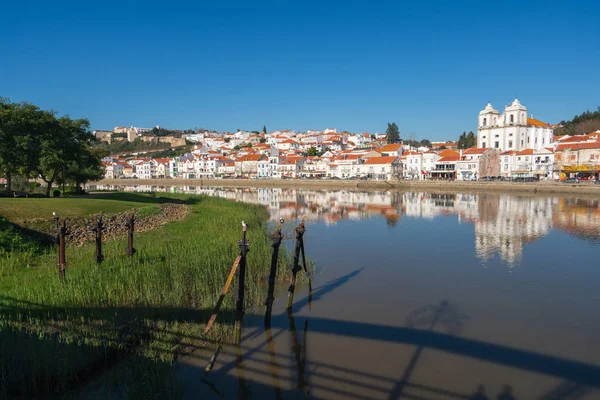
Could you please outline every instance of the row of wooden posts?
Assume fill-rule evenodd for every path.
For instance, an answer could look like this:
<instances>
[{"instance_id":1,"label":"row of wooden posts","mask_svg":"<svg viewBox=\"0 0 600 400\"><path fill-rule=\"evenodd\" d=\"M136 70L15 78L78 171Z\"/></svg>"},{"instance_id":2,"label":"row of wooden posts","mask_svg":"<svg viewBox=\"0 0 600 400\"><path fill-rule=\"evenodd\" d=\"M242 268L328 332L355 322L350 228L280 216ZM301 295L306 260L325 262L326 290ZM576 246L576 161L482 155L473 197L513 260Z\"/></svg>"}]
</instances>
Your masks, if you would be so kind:
<instances>
[{"instance_id":1,"label":"row of wooden posts","mask_svg":"<svg viewBox=\"0 0 600 400\"><path fill-rule=\"evenodd\" d=\"M242 220L242 239L238 242L239 254L234 262L206 328L205 333L209 331L213 325L235 274L238 269L238 291L236 305L235 339L238 344L241 340L241 328L244 312L244 303L247 257L249 249L249 243L246 237L247 225ZM303 239L306 228L303 220L295 230L295 247L290 282L288 289L287 310L291 309L296 285L297 273L303 269L307 275L309 288L309 302L312 292L311 279L308 271ZM279 255L279 248L283 239L282 228L284 220L280 219L279 224L272 235L272 254L268 282L268 289L266 301L265 327L270 328L271 315L274 299L274 291ZM58 273L61 280L65 280L66 262L66 237L69 233L65 221L60 225L59 217L55 215L57 234L56 240L58 247ZM104 225L102 219L102 212L95 220L92 229L95 234L96 249L94 258L99 266L105 258L102 251L102 242ZM126 225L128 229L128 238L127 255L131 258L135 253L134 243L135 221L135 213L134 209L126 218Z\"/></svg>"},{"instance_id":2,"label":"row of wooden posts","mask_svg":"<svg viewBox=\"0 0 600 400\"><path fill-rule=\"evenodd\" d=\"M236 306L235 342L240 344L241 338L241 329L244 312L244 303L246 268L246 258L249 250L248 243L246 239L246 225L242 220L242 238L239 242L240 253L233 264L211 316L205 329L206 334L212 327L235 274L238 269L238 292ZM295 230L296 236L292 272L288 289L287 310L291 309L296 285L297 273L302 269L307 273L309 288L309 299L312 292L311 280L307 265L304 246L304 234L306 230L303 219ZM268 283L268 288L266 302L265 327L270 328L272 310L274 299L274 290L276 278L279 254L279 248L283 239L281 231L284 220L280 218L279 225L275 230L272 237L272 253ZM302 257L302 268L300 265L300 257Z\"/></svg>"},{"instance_id":3,"label":"row of wooden posts","mask_svg":"<svg viewBox=\"0 0 600 400\"><path fill-rule=\"evenodd\" d=\"M65 279L66 263L66 236L69 234L66 221L63 221L61 226L59 217L55 214L55 218L54 216L57 232L56 239L56 243L58 247L58 265L57 265L59 277L62 281ZM102 242L104 225L102 218L102 212L95 219L92 230L95 234L95 238L96 248L94 258L97 264L100 265L104 259L104 256L102 250ZM137 250L134 247L135 215L135 212L133 209L132 212L126 216L126 225L128 229L128 239L127 254L131 259Z\"/></svg>"}]
</instances>

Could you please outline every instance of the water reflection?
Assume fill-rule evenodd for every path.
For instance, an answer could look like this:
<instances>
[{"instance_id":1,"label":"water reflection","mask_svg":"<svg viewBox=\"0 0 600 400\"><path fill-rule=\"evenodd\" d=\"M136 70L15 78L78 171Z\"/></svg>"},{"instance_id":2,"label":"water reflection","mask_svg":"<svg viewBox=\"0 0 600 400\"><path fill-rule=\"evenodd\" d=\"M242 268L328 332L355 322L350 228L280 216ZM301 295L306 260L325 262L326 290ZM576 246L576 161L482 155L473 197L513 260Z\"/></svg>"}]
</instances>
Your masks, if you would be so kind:
<instances>
[{"instance_id":1,"label":"water reflection","mask_svg":"<svg viewBox=\"0 0 600 400\"><path fill-rule=\"evenodd\" d=\"M554 197L534 197L488 194L451 194L419 192L324 190L269 188L249 188L136 185L91 185L90 190L119 190L145 192L164 192L202 194L251 203L264 205L269 211L273 221L298 219L303 215L307 221L319 221L329 225L345 220L362 220L382 216L389 226L394 226L404 217L432 220L443 216L457 216L458 221L473 224L475 236L474 243L476 256L485 262L497 255L510 266L520 262L525 245L546 235L553 229L558 229L578 238L595 242L600 241L600 199L574 199Z\"/></svg>"}]
</instances>

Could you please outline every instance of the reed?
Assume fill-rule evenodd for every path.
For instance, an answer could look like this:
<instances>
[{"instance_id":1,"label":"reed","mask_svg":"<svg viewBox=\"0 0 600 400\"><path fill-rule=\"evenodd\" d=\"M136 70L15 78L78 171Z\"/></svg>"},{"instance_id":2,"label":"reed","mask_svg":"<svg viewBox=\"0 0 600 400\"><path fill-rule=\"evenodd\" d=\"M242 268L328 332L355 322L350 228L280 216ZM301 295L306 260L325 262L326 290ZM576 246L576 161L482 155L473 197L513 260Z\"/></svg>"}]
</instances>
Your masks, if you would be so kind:
<instances>
[{"instance_id":1,"label":"reed","mask_svg":"<svg viewBox=\"0 0 600 400\"><path fill-rule=\"evenodd\" d=\"M54 248L36 248L34 252L17 249L0 255L0 352L4 358L0 370L0 387L5 395L15 394L40 395L47 393L69 394L86 378L116 363L128 373L107 374L106 390L113 390L115 378L125 391L142 389L142 397L152 396L156 393L177 397L178 392L169 390L170 364L178 347L198 345L231 337L233 330L235 298L230 295L226 297L214 328L205 336L203 329L217 300L232 263L239 251L237 243L241 235L241 220L249 225L247 236L250 242L247 274L246 309L255 306L264 301L270 262L270 239L266 224L268 214L262 207L210 197L181 196L161 196L161 201L183 201L191 207L191 215L184 221L164 225L154 231L135 235L137 253L130 260L126 255L126 237L106 241L103 246L104 261L100 267L94 261L94 244L67 248L66 280L61 282L56 271L56 252ZM146 203L149 197L141 195L107 195L98 200L118 202L117 208ZM104 204L94 205L95 199L88 199L87 212L100 212ZM286 254L280 260L280 276L286 273ZM161 379L154 379L158 369L163 374ZM140 380L151 382L147 385L139 385Z\"/></svg>"}]
</instances>

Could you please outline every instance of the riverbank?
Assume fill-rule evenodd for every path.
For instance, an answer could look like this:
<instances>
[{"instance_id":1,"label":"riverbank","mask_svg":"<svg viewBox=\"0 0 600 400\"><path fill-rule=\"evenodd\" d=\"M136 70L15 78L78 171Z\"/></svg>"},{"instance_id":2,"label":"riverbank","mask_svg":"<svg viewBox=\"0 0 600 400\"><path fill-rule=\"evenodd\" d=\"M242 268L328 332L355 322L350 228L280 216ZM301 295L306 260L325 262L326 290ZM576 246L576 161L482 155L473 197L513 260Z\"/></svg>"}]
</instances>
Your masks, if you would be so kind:
<instances>
[{"instance_id":1,"label":"riverbank","mask_svg":"<svg viewBox=\"0 0 600 400\"><path fill-rule=\"evenodd\" d=\"M183 204L190 209L183 220L162 225L150 232L136 233L134 245L137 251L132 260L125 255L126 240L115 238L103 244L104 261L99 267L94 261L94 243L87 243L80 247L67 247L65 282L58 280L55 246L27 242L0 252L0 352L3 356L3 378L0 382L0 397L41 397L51 392L65 397L79 390L82 383L94 380L93 390L97 398L127 397L164 398L179 397L171 366L175 356L196 347L232 336L235 295L227 296L216 324L207 336L202 332L238 251L238 241L241 236L241 220L247 221L250 244L249 266L246 282L248 308L264 300L263 282L271 259L271 241L265 225L268 216L264 207L201 196L115 193L108 195L61 199L35 199L56 210L59 215L66 215L70 203L80 217L106 210L130 209L135 205ZM19 207L34 199L17 198L3 200L11 213L0 213L11 224L12 240L26 241L28 232L22 225L28 218L27 207ZM282 277L286 272L285 257L281 257L279 270Z\"/></svg>"},{"instance_id":2,"label":"riverbank","mask_svg":"<svg viewBox=\"0 0 600 400\"><path fill-rule=\"evenodd\" d=\"M138 185L161 186L208 186L231 187L300 188L341 190L386 190L409 191L423 191L453 193L459 192L464 193L491 192L499 194L506 193L541 194L600 195L600 185L595 185L590 182L575 184L556 182L490 182L478 181L474 182L462 181L409 181L331 180L289 179L194 179L187 180L179 179L153 179L149 180L135 179L107 179L94 183L100 185Z\"/></svg>"}]
</instances>

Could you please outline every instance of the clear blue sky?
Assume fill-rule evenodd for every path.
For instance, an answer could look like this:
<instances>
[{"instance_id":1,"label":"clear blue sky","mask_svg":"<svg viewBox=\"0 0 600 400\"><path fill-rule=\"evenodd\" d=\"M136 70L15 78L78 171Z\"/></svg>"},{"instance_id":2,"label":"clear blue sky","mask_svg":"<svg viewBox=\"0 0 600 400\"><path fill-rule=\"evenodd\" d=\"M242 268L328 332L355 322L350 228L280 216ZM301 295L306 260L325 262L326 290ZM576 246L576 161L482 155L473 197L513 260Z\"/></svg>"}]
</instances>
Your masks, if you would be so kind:
<instances>
[{"instance_id":1,"label":"clear blue sky","mask_svg":"<svg viewBox=\"0 0 600 400\"><path fill-rule=\"evenodd\" d=\"M411 132L418 138L454 139L464 130L475 130L477 114L490 100L499 111L517 96L536 118L554 123L600 105L600 1L549 2L545 1L368 1L320 2L283 0L274 2L246 1L147 2L136 4L125 1L31 2L4 2L0 16L0 95L15 101L25 100L70 116L90 118L93 129L112 129L115 125L155 126L182 129L200 127L232 131L239 129L261 130L265 123L268 129L323 129L330 126L354 132L384 131L388 121L396 121L404 138Z\"/></svg>"}]
</instances>

